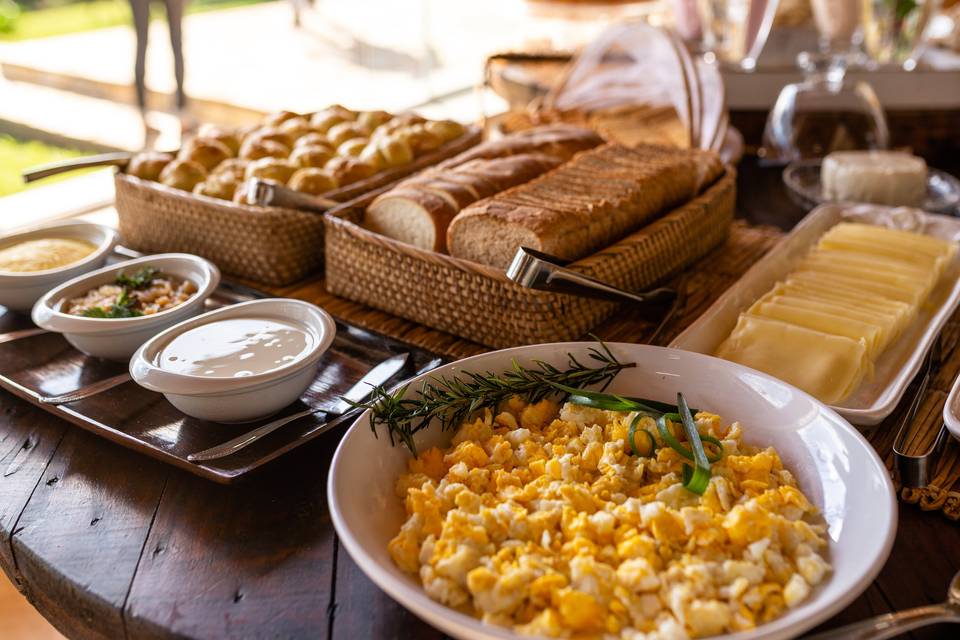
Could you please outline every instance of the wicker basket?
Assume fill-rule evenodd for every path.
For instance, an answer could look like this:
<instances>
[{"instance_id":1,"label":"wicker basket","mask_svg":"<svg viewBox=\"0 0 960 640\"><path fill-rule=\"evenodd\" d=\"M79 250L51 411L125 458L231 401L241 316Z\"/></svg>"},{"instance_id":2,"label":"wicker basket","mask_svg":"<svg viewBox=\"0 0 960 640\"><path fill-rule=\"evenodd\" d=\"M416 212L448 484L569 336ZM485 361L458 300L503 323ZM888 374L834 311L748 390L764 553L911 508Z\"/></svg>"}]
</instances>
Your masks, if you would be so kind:
<instances>
[{"instance_id":1,"label":"wicker basket","mask_svg":"<svg viewBox=\"0 0 960 640\"><path fill-rule=\"evenodd\" d=\"M527 289L510 282L501 270L411 246L368 231L357 224L368 201L364 198L331 211L326 217L326 284L329 292L494 348L579 339L614 312L617 304ZM641 290L690 264L727 239L733 216L735 200L735 171L731 168L701 195L606 249L570 265L574 269L626 289Z\"/></svg>"},{"instance_id":2,"label":"wicker basket","mask_svg":"<svg viewBox=\"0 0 960 640\"><path fill-rule=\"evenodd\" d=\"M323 267L323 222L320 214L279 207L255 207L198 195L118 172L115 179L119 227L124 244L133 249L146 252L189 252L212 260L223 272L274 286L290 284ZM461 137L405 166L392 169L324 195L328 198L344 201L365 193L374 193L412 173L434 165L475 145L481 138L480 128L471 125Z\"/></svg>"}]
</instances>

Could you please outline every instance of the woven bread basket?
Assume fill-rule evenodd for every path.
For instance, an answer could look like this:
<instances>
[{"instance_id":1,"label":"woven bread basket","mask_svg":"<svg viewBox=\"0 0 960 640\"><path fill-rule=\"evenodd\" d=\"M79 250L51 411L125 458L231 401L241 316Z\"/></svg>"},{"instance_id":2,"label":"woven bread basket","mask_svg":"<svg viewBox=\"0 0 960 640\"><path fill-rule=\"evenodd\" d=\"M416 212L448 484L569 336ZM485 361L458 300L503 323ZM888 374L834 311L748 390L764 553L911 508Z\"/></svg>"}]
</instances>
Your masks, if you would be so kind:
<instances>
[{"instance_id":1,"label":"woven bread basket","mask_svg":"<svg viewBox=\"0 0 960 640\"><path fill-rule=\"evenodd\" d=\"M225 273L274 286L290 284L323 267L323 222L320 214L279 207L256 207L195 194L118 172L115 177L116 199L120 232L126 246L142 252L188 252L210 259ZM480 128L471 125L461 137L403 167L397 167L329 193L323 197L342 201L379 190L412 173L437 164L475 145L481 138Z\"/></svg>"},{"instance_id":2,"label":"woven bread basket","mask_svg":"<svg viewBox=\"0 0 960 640\"><path fill-rule=\"evenodd\" d=\"M370 199L365 197L332 210L325 216L326 280L328 292L494 348L579 339L614 312L617 304L572 296L525 289L509 281L501 270L410 246L366 230L358 224ZM697 197L600 252L573 263L569 267L623 288L639 291L691 264L727 238L733 217L735 200L735 171L729 167L719 180Z\"/></svg>"}]
</instances>

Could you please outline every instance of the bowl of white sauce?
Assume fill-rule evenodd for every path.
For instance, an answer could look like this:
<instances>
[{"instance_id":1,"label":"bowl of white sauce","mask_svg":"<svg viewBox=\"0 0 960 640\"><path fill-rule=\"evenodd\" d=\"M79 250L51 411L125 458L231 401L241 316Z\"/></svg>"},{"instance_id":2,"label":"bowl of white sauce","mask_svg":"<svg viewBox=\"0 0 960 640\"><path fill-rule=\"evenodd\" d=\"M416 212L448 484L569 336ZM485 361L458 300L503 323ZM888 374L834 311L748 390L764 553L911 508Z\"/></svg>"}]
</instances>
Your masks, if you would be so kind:
<instances>
[{"instance_id":1,"label":"bowl of white sauce","mask_svg":"<svg viewBox=\"0 0 960 640\"><path fill-rule=\"evenodd\" d=\"M227 423L248 422L274 414L298 399L315 379L320 358L329 347L335 335L335 322L327 312L310 303L291 299L262 299L239 304L206 313L172 327L143 344L130 361L130 375L141 386L163 394L169 402L185 414L208 421Z\"/></svg>"}]
</instances>

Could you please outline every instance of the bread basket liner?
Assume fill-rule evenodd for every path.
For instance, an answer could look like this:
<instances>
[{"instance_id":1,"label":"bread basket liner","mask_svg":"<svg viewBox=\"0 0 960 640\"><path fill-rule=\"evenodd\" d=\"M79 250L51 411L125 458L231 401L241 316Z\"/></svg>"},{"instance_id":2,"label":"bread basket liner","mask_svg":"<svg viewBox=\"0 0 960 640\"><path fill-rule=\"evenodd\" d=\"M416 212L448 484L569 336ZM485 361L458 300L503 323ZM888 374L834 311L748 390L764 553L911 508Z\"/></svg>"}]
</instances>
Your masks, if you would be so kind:
<instances>
[{"instance_id":1,"label":"bread basket liner","mask_svg":"<svg viewBox=\"0 0 960 640\"><path fill-rule=\"evenodd\" d=\"M502 270L411 246L364 229L357 222L372 197L365 197L332 209L324 218L325 228L326 287L331 293L494 348L579 339L615 312L618 304L566 295L526 289L509 281ZM736 187L735 169L728 167L718 180L696 197L607 248L569 265L574 269L628 290L642 290L691 264L727 239L733 218Z\"/></svg>"},{"instance_id":2,"label":"bread basket liner","mask_svg":"<svg viewBox=\"0 0 960 640\"><path fill-rule=\"evenodd\" d=\"M196 254L214 262L224 273L249 279L273 286L286 286L323 267L323 215L288 208L249 206L192 193L118 172L115 176L116 200L120 232L124 245L142 252L183 252ZM369 178L323 195L328 198L344 201L381 189L415 172L439 163L475 145L481 138L480 128L472 126L459 138L405 166L381 172Z\"/></svg>"}]
</instances>

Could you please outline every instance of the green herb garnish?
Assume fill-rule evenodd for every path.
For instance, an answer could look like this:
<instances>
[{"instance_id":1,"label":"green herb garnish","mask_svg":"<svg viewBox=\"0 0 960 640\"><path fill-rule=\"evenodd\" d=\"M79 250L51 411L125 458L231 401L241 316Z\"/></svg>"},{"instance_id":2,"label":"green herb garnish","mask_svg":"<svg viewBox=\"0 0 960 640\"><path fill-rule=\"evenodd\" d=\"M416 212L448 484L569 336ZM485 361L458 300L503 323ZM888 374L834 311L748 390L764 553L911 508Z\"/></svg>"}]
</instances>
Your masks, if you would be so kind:
<instances>
[{"instance_id":1,"label":"green herb garnish","mask_svg":"<svg viewBox=\"0 0 960 640\"><path fill-rule=\"evenodd\" d=\"M83 316L95 318L124 318L137 317L143 314L132 307L136 304L135 300L130 298L128 289L122 288L114 304L107 308L101 307L94 307L84 310Z\"/></svg>"},{"instance_id":2,"label":"green herb garnish","mask_svg":"<svg viewBox=\"0 0 960 640\"><path fill-rule=\"evenodd\" d=\"M120 272L115 281L117 285L130 289L142 289L150 285L155 277L160 273L158 269L148 266L140 269L131 276L127 276L124 272Z\"/></svg>"},{"instance_id":3,"label":"green herb garnish","mask_svg":"<svg viewBox=\"0 0 960 640\"><path fill-rule=\"evenodd\" d=\"M572 354L568 354L568 368L560 369L543 361L536 361L534 367L523 367L515 360L511 370L500 374L467 372L453 377L431 377L424 380L417 398L404 398L407 387L401 387L392 393L382 386L375 387L367 403L349 403L357 408L372 409L371 427L376 437L378 425L385 425L392 446L399 440L416 456L414 435L437 419L442 430L454 429L479 410L495 407L515 394L528 402L536 402L555 393L558 388L577 388L581 386L600 385L605 388L622 369L634 367L635 363L620 363L602 341L598 347L590 349L589 357L600 365L592 367L579 362Z\"/></svg>"},{"instance_id":4,"label":"green herb garnish","mask_svg":"<svg viewBox=\"0 0 960 640\"><path fill-rule=\"evenodd\" d=\"M639 422L645 415L639 412L631 421L628 433L628 441L632 454L644 457L651 457L655 455L657 450L656 438L646 429L637 429ZM645 442L639 449L636 441L636 437L638 433L643 435Z\"/></svg>"}]
</instances>

